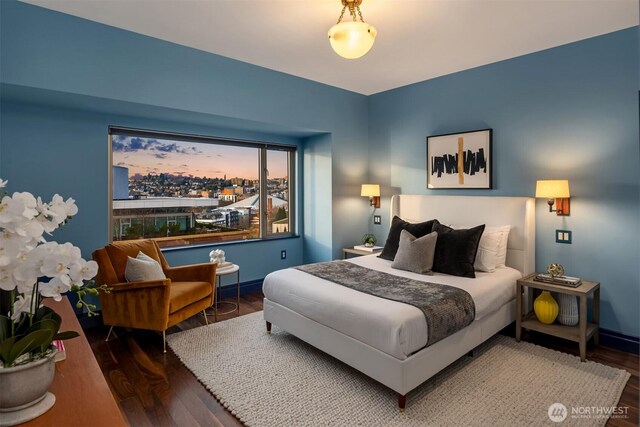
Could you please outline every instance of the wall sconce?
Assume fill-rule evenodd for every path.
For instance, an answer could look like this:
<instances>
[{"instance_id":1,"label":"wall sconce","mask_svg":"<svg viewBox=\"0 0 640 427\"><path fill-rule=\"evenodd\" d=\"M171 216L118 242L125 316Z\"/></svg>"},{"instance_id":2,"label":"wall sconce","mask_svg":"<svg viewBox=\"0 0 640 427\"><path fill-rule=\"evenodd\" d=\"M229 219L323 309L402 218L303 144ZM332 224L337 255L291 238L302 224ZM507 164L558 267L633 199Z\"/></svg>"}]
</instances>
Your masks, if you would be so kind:
<instances>
[{"instance_id":1,"label":"wall sconce","mask_svg":"<svg viewBox=\"0 0 640 427\"><path fill-rule=\"evenodd\" d=\"M568 180L538 180L536 183L536 198L546 198L549 206L549 212L556 212L557 215L566 216L570 215L570 193ZM556 209L553 209L554 202L556 205Z\"/></svg>"},{"instance_id":2,"label":"wall sconce","mask_svg":"<svg viewBox=\"0 0 640 427\"><path fill-rule=\"evenodd\" d=\"M363 184L361 188L361 196L365 197L369 197L370 206L372 206L376 208L380 208L380 186L377 184Z\"/></svg>"}]
</instances>

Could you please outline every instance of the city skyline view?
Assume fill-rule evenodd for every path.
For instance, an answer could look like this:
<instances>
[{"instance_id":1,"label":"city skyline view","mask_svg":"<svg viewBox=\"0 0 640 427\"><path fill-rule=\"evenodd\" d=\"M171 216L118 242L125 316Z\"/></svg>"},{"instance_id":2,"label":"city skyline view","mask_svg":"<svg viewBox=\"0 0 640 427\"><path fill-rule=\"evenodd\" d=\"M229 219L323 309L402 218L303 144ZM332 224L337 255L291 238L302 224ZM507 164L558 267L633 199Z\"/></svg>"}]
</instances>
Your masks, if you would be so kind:
<instances>
[{"instance_id":1,"label":"city skyline view","mask_svg":"<svg viewBox=\"0 0 640 427\"><path fill-rule=\"evenodd\" d=\"M253 239L268 235L290 232L289 177L289 163L292 159L291 152L261 147L233 146L204 142L187 142L178 140L116 135L112 135L112 239L119 240L154 238L161 247L182 246L227 241ZM263 152L266 156L267 175L263 183L260 179L259 159ZM262 187L267 195L264 201L259 198ZM263 220L267 226L261 227Z\"/></svg>"},{"instance_id":2,"label":"city skyline view","mask_svg":"<svg viewBox=\"0 0 640 427\"><path fill-rule=\"evenodd\" d=\"M237 177L253 180L258 179L259 167L259 153L258 149L251 147L228 146L211 144L118 135L112 135L112 145L113 165L128 168L130 177L137 175L159 174L163 173L180 176L188 176L204 178L228 178ZM270 150L268 162L270 177L287 177L287 162L285 153Z\"/></svg>"}]
</instances>

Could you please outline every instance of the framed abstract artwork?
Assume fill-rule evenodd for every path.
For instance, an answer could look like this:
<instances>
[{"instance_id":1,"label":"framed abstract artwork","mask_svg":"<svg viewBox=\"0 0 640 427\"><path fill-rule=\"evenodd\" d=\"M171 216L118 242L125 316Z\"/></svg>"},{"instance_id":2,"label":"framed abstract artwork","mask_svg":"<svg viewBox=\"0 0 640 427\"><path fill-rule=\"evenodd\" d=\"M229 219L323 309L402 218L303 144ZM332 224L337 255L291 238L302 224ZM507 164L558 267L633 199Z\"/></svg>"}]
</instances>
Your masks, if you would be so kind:
<instances>
[{"instance_id":1,"label":"framed abstract artwork","mask_svg":"<svg viewBox=\"0 0 640 427\"><path fill-rule=\"evenodd\" d=\"M492 129L479 130L466 132L431 136L427 137L427 188L432 189L492 189L492 163L491 159Z\"/></svg>"}]
</instances>

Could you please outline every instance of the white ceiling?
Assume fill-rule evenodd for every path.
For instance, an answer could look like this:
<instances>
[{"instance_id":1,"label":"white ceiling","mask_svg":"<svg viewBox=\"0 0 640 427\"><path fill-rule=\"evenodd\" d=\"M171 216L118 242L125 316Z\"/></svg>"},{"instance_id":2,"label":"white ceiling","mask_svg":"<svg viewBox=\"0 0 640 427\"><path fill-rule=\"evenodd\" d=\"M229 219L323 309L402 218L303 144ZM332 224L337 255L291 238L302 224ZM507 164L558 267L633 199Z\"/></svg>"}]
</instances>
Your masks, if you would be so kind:
<instances>
[{"instance_id":1,"label":"white ceiling","mask_svg":"<svg viewBox=\"0 0 640 427\"><path fill-rule=\"evenodd\" d=\"M337 20L342 6L339 0L24 0L29 3L287 73L367 95L618 30L639 24L639 0L364 0L361 9L365 20L377 27L378 35L372 50L364 57L354 60L342 59L331 50L326 31Z\"/></svg>"}]
</instances>

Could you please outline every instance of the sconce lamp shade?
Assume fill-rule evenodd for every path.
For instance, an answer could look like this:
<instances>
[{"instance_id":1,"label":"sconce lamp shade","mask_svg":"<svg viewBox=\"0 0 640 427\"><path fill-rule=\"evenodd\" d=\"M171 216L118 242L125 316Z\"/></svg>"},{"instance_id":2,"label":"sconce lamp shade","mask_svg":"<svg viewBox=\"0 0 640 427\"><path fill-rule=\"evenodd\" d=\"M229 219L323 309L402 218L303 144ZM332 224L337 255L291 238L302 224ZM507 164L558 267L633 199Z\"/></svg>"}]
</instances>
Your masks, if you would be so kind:
<instances>
[{"instance_id":1,"label":"sconce lamp shade","mask_svg":"<svg viewBox=\"0 0 640 427\"><path fill-rule=\"evenodd\" d=\"M377 184L363 184L361 188L361 196L365 197L369 197L370 206L372 206L375 208L380 208L380 186Z\"/></svg>"},{"instance_id":2,"label":"sconce lamp shade","mask_svg":"<svg viewBox=\"0 0 640 427\"><path fill-rule=\"evenodd\" d=\"M549 206L549 212L556 212L557 215L566 216L570 215L570 193L568 180L538 180L536 184L536 198L546 198ZM554 204L556 204L556 209L552 209Z\"/></svg>"},{"instance_id":3,"label":"sconce lamp shade","mask_svg":"<svg viewBox=\"0 0 640 427\"><path fill-rule=\"evenodd\" d=\"M377 184L363 184L361 188L361 196L366 197L379 197L380 195L380 186Z\"/></svg>"},{"instance_id":4,"label":"sconce lamp shade","mask_svg":"<svg viewBox=\"0 0 640 427\"><path fill-rule=\"evenodd\" d=\"M341 22L331 27L328 33L331 45L334 51L339 55L347 59L354 59L362 57L370 50L374 43L377 32L373 26L366 22Z\"/></svg>"},{"instance_id":5,"label":"sconce lamp shade","mask_svg":"<svg viewBox=\"0 0 640 427\"><path fill-rule=\"evenodd\" d=\"M570 198L569 181L567 180L538 180L536 184L536 198L544 198L548 199L563 198Z\"/></svg>"}]
</instances>

